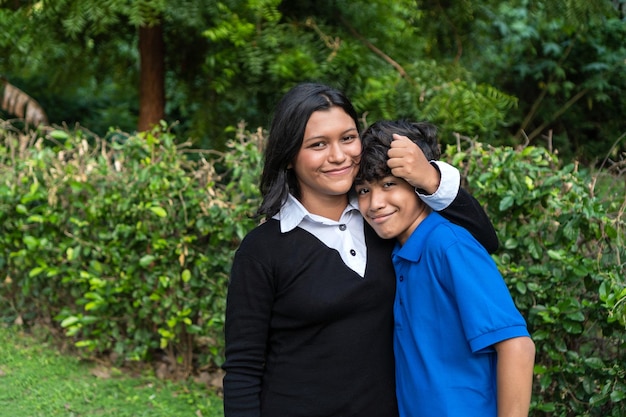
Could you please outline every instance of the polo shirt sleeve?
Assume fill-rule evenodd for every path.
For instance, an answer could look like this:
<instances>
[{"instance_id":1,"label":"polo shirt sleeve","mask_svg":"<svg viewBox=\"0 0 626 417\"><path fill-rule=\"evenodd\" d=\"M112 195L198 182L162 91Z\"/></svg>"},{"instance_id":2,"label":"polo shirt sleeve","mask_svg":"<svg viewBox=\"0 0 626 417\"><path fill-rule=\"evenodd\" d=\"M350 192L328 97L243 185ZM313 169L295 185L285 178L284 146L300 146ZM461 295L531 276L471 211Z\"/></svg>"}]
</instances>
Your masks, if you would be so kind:
<instances>
[{"instance_id":1,"label":"polo shirt sleeve","mask_svg":"<svg viewBox=\"0 0 626 417\"><path fill-rule=\"evenodd\" d=\"M466 338L474 354L483 350L491 351L494 344L513 337L529 336L524 319L516 307L504 280L493 260L479 243L464 230L456 233L459 239L447 248L446 254L447 276L457 304Z\"/></svg>"}]
</instances>

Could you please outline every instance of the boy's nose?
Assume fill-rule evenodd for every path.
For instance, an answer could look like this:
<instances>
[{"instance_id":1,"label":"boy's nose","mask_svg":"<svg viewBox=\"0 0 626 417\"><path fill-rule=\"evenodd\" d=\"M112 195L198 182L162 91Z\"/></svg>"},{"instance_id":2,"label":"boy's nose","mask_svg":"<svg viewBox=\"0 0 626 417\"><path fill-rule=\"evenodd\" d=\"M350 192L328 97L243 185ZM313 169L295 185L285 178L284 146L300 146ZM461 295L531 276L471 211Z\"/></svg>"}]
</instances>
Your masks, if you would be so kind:
<instances>
[{"instance_id":1,"label":"boy's nose","mask_svg":"<svg viewBox=\"0 0 626 417\"><path fill-rule=\"evenodd\" d=\"M385 201L384 194L382 191L375 188L370 189L370 208L374 210L377 210L385 206Z\"/></svg>"}]
</instances>

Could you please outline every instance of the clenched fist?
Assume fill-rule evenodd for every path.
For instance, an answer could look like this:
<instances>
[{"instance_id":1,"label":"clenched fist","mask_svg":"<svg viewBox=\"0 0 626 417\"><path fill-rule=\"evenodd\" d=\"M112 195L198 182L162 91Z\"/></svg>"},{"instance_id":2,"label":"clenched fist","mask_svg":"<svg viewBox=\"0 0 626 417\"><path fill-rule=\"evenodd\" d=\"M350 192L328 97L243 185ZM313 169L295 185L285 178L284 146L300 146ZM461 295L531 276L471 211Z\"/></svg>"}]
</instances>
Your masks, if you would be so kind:
<instances>
[{"instance_id":1,"label":"clenched fist","mask_svg":"<svg viewBox=\"0 0 626 417\"><path fill-rule=\"evenodd\" d=\"M411 141L408 137L395 134L393 134L393 140L390 148L388 152L388 165L391 170L393 175L404 179L410 184L425 194L431 194L437 191L440 181L440 173L426 158L420 147Z\"/></svg>"}]
</instances>

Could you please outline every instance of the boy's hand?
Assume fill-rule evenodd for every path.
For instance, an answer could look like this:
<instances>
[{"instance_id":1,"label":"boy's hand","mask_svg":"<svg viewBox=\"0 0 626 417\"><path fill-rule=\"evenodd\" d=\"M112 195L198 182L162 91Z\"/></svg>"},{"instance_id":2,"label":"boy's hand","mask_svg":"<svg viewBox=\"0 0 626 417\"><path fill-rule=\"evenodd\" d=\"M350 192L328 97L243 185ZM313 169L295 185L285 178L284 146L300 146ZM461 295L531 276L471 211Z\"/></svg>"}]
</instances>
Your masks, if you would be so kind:
<instances>
[{"instance_id":1,"label":"boy's hand","mask_svg":"<svg viewBox=\"0 0 626 417\"><path fill-rule=\"evenodd\" d=\"M394 176L402 178L414 187L424 191L427 194L432 194L436 192L439 186L440 180L440 173L435 167L431 165L420 148L407 137L396 134L393 134L393 140L390 148L388 152L388 165Z\"/></svg>"}]
</instances>

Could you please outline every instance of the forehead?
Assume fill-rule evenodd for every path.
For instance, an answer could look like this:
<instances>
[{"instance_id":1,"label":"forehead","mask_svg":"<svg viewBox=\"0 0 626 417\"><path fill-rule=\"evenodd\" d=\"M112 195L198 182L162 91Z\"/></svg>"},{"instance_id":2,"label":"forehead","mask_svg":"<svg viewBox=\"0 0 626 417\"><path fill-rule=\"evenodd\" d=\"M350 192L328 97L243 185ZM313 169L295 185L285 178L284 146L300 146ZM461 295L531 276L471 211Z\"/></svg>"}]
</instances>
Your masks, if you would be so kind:
<instances>
[{"instance_id":1,"label":"forehead","mask_svg":"<svg viewBox=\"0 0 626 417\"><path fill-rule=\"evenodd\" d=\"M335 106L328 109L318 110L312 113L306 125L304 138L314 137L331 136L337 134L341 134L352 130L356 130L356 125L354 120L340 107Z\"/></svg>"},{"instance_id":2,"label":"forehead","mask_svg":"<svg viewBox=\"0 0 626 417\"><path fill-rule=\"evenodd\" d=\"M370 181L362 179L357 178L355 182L356 183L360 185L371 186L381 186L386 183L391 182L397 182L404 181L403 179L396 177L392 175L388 175L383 177L375 179L370 180Z\"/></svg>"}]
</instances>

